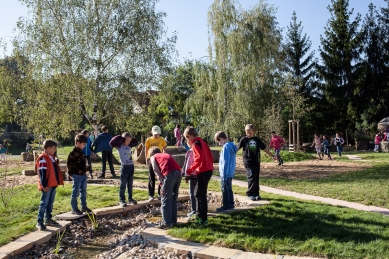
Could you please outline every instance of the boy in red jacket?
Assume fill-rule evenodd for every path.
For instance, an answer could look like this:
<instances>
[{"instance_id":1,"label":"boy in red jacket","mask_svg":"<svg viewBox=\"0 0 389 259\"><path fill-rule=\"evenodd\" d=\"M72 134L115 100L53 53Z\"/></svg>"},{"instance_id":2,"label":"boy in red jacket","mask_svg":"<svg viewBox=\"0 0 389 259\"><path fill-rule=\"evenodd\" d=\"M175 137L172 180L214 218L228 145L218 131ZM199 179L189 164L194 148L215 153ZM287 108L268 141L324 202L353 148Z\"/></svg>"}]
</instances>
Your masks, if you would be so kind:
<instances>
[{"instance_id":1,"label":"boy in red jacket","mask_svg":"<svg viewBox=\"0 0 389 259\"><path fill-rule=\"evenodd\" d=\"M57 143L52 140L45 140L43 144L44 150L43 154L40 155L36 161L36 167L38 171L38 187L42 194L40 203L38 211L38 217L36 226L38 230L46 230L46 227L43 222L45 213L46 215L46 225L60 225L55 221L53 220L51 214L53 209L53 205L56 193L56 187L59 185L63 185L63 179L61 171L55 159L54 155L57 147Z\"/></svg>"},{"instance_id":2,"label":"boy in red jacket","mask_svg":"<svg viewBox=\"0 0 389 259\"><path fill-rule=\"evenodd\" d=\"M189 175L195 171L197 176L198 181L195 190L195 196L197 200L197 213L198 219L197 223L203 225L208 225L207 216L208 207L207 198L207 192L208 184L210 180L213 173L213 157L209 147L203 139L199 137L197 131L192 127L190 126L185 129L184 136L192 147L194 160L193 164L186 170L186 174Z\"/></svg>"},{"instance_id":3,"label":"boy in red jacket","mask_svg":"<svg viewBox=\"0 0 389 259\"><path fill-rule=\"evenodd\" d=\"M278 166L283 165L284 162L283 161L280 155L281 146L286 144L282 137L277 135L276 135L275 131L272 131L271 134L272 136L270 142L270 148L273 147L275 151L275 155L279 163Z\"/></svg>"}]
</instances>

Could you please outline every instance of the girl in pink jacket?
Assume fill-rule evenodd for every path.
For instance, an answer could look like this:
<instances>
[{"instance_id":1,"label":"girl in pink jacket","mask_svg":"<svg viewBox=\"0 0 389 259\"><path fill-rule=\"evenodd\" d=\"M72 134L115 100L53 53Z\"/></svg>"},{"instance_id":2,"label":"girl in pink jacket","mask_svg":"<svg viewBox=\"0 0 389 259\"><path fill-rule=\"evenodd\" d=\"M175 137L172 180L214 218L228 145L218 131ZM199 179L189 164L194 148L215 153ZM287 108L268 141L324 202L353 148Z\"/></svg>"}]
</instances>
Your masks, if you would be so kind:
<instances>
[{"instance_id":1,"label":"girl in pink jacket","mask_svg":"<svg viewBox=\"0 0 389 259\"><path fill-rule=\"evenodd\" d=\"M275 155L279 163L278 166L283 165L284 162L283 161L280 155L281 146L286 144L282 137L276 135L275 131L272 131L271 134L272 136L270 142L270 148L273 147L275 151Z\"/></svg>"}]
</instances>

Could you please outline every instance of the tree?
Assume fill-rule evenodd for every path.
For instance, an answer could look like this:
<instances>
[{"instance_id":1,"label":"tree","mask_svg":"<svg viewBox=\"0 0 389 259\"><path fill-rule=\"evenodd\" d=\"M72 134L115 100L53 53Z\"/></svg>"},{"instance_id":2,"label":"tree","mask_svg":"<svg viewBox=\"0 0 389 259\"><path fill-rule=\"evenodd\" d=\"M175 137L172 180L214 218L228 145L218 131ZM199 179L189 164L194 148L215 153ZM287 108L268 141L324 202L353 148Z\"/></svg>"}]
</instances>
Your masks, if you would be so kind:
<instances>
[{"instance_id":1,"label":"tree","mask_svg":"<svg viewBox=\"0 0 389 259\"><path fill-rule=\"evenodd\" d=\"M360 101L358 106L358 110L360 115L360 123L369 124L375 124L387 115L389 94L388 87L389 77L388 72L388 61L385 49L385 44L388 38L387 36L388 31L385 30L385 25L379 15L374 5L370 3L369 7L369 11L363 22L364 41L364 56L359 74L361 83L356 91L359 95ZM377 129L373 128L374 132Z\"/></svg>"},{"instance_id":2,"label":"tree","mask_svg":"<svg viewBox=\"0 0 389 259\"><path fill-rule=\"evenodd\" d=\"M332 5L327 7L331 14L331 16L325 28L325 37L321 36L321 41L320 54L323 64L317 68L323 82L320 89L325 95L328 105L321 108L328 112L323 115L328 118L332 117L331 125L334 129L349 128L354 128L354 120L358 119L357 107L358 105L358 98L355 92L358 84L357 77L357 69L359 65L362 48L362 34L359 30L359 24L362 17L358 14L354 21L350 22L350 17L354 10L348 11L349 0L331 0Z\"/></svg>"},{"instance_id":3,"label":"tree","mask_svg":"<svg viewBox=\"0 0 389 259\"><path fill-rule=\"evenodd\" d=\"M302 34L303 27L302 26L302 22L297 22L297 17L296 12L293 12L292 21L287 28L288 30L286 34L286 41L284 45L285 57L285 68L287 73L298 79L299 83L298 85L299 87L298 91L303 94L307 97L311 96L314 89L312 89L313 85L313 81L315 73L315 67L316 63L314 57L315 52L310 50L312 45L310 39L306 34Z\"/></svg>"},{"instance_id":4,"label":"tree","mask_svg":"<svg viewBox=\"0 0 389 259\"><path fill-rule=\"evenodd\" d=\"M78 127L84 117L96 131L102 123L113 123L117 121L130 120L132 111L123 107L131 107L131 99L132 93L155 85L159 78L170 66L170 58L174 51L175 36L166 39L163 19L166 14L155 11L156 0L67 0L19 0L29 8L32 19L20 19L17 26L19 35L15 42L15 49L27 57L31 63L30 86L30 93L35 92L32 96L26 94L30 104L23 114L30 121L28 127L46 134L56 132L64 137L70 130ZM55 129L43 128L41 123L51 118L54 110L58 117L52 125Z\"/></svg>"},{"instance_id":5,"label":"tree","mask_svg":"<svg viewBox=\"0 0 389 259\"><path fill-rule=\"evenodd\" d=\"M252 123L259 127L263 122L265 109L270 106L272 100L276 99L275 90L279 76L280 61L279 57L281 38L281 34L275 16L275 9L270 5L262 1L254 7L248 10L237 9L238 3L231 0L215 0L210 9L208 16L210 32L209 53L209 64L198 64L195 69L196 80L195 91L191 96L188 105L191 115L196 114L201 116L195 119L195 125L200 127L202 135L212 136L215 131L222 129L231 135L231 137L241 136L245 124Z\"/></svg>"}]
</instances>

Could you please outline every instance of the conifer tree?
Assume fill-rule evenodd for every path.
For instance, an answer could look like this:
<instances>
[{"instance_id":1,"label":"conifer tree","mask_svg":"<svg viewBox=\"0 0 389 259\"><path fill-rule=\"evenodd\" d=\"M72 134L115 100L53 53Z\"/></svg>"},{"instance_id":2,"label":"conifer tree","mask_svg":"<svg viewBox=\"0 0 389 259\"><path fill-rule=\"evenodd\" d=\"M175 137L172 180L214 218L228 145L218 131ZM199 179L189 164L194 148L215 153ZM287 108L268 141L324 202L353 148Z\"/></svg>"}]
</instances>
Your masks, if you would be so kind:
<instances>
[{"instance_id":1,"label":"conifer tree","mask_svg":"<svg viewBox=\"0 0 389 259\"><path fill-rule=\"evenodd\" d=\"M325 27L325 34L321 38L320 56L321 56L322 65L318 66L318 72L322 80L321 89L329 106L322 108L327 110L328 114L331 114L331 122L333 129L339 130L347 128L355 128L354 121L359 118L356 107L359 105L355 92L357 88L357 81L356 70L359 65L362 46L362 34L359 30L359 26L361 19L360 13L357 15L354 21L349 21L354 9L348 10L349 0L331 0L332 5L327 7L331 14L331 16Z\"/></svg>"},{"instance_id":2,"label":"conifer tree","mask_svg":"<svg viewBox=\"0 0 389 259\"><path fill-rule=\"evenodd\" d=\"M315 52L310 50L312 44L309 37L301 31L303 31L302 22L297 22L297 17L296 12L293 12L292 21L287 28L288 30L286 34L286 41L284 45L284 49L286 56L285 66L285 70L292 76L298 80L298 91L306 97L311 96L313 89L312 89L314 73L315 63L314 56Z\"/></svg>"}]
</instances>

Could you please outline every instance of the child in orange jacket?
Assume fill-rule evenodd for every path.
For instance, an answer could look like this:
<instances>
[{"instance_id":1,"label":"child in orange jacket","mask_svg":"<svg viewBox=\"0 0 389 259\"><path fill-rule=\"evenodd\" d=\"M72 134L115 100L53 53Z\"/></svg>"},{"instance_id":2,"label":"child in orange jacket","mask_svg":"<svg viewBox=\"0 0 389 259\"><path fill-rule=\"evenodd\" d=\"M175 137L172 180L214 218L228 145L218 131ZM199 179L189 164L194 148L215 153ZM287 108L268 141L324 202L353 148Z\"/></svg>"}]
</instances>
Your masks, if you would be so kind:
<instances>
[{"instance_id":1,"label":"child in orange jacket","mask_svg":"<svg viewBox=\"0 0 389 259\"><path fill-rule=\"evenodd\" d=\"M38 230L46 230L46 226L43 222L44 221L44 217L46 214L46 225L55 225L59 225L56 221L52 219L52 215L53 205L56 193L56 187L59 185L63 185L63 177L59 166L55 158L54 154L56 153L57 145L56 141L50 140L45 140L43 144L44 148L44 152L38 158L36 162L36 166L38 173L38 187L42 194L40 203L38 211L38 217L36 226Z\"/></svg>"}]
</instances>

